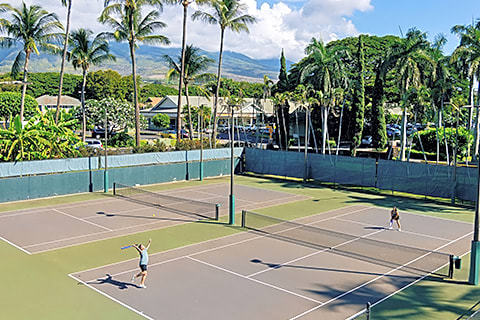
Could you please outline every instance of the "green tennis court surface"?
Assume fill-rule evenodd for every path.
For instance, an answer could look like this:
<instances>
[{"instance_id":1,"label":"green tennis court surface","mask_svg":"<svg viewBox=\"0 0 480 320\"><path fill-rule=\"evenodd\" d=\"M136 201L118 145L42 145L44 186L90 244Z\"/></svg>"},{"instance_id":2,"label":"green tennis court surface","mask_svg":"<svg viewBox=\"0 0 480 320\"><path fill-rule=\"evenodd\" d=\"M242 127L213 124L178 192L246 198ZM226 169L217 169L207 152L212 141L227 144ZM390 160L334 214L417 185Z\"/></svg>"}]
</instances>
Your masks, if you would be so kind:
<instances>
[{"instance_id":1,"label":"green tennis court surface","mask_svg":"<svg viewBox=\"0 0 480 320\"><path fill-rule=\"evenodd\" d=\"M463 284L468 271L468 255L464 258L462 270L456 270L454 281L443 278L448 263L440 253L462 255L470 248L472 211L414 199L336 190L289 181L280 181L247 177L236 177L237 226L226 226L228 187L226 178L196 182L180 183L152 186L148 190L176 197L221 204L220 220L203 219L117 197L92 194L0 205L0 236L11 243L0 242L0 253L5 260L0 265L0 273L7 275L0 291L3 316L9 319L47 318L52 319L132 319L136 318L173 319L345 319L359 312L367 301L374 303L389 298L373 307L375 318L430 319L456 318L480 300L480 289ZM290 220L332 233L335 242L329 243L323 231L320 237L300 234L291 226L281 229L282 224L247 219L246 229L240 227L242 209ZM131 275L138 270L138 255L133 249L119 250L121 246L144 241L152 237L147 288L142 290L130 282ZM400 207L402 231L386 230L391 205ZM369 240L381 243L392 243L405 251L398 253L386 245L362 251ZM24 209L12 211L16 207Z\"/></svg>"}]
</instances>

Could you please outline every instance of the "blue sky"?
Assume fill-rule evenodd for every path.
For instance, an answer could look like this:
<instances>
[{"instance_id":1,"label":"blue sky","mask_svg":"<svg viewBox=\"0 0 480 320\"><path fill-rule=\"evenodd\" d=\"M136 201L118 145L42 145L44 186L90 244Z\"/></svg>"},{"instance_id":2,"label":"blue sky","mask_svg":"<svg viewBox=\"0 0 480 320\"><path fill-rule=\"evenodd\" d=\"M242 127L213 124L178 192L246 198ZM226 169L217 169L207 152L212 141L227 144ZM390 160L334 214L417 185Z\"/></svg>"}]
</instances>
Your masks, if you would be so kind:
<instances>
[{"instance_id":1,"label":"blue sky","mask_svg":"<svg viewBox=\"0 0 480 320\"><path fill-rule=\"evenodd\" d=\"M443 33L449 40L445 48L445 53L450 53L454 50L458 43L456 36L450 33L451 27L457 24L470 24L473 18L480 18L480 0L419 0L415 1L409 0L405 1L391 0L373 0L371 3L375 9L365 12L355 12L351 19L359 32L377 35L384 35L389 34L400 35L399 26L401 27L404 33L410 28L415 26L423 32L427 32L431 41L439 33Z\"/></svg>"},{"instance_id":2,"label":"blue sky","mask_svg":"<svg viewBox=\"0 0 480 320\"><path fill-rule=\"evenodd\" d=\"M399 25L405 34L408 29L415 26L423 32L427 32L431 41L439 33L445 34L449 40L444 52L450 54L458 44L457 38L449 32L451 27L457 24L470 24L473 18L480 18L480 0L330 0L240 0L246 7L247 13L257 18L257 23L249 26L250 33L235 34L228 30L225 35L225 49L245 54L256 59L278 58L283 48L288 60L299 61L304 55L304 50L313 36L326 42L363 33L382 36L389 34L400 36ZM106 27L98 23L97 18L103 8L103 0L73 0L72 28L87 26L97 32L105 31ZM219 47L219 26L207 25L199 21L194 22L189 19L187 42L209 51L217 51ZM160 19L169 25L160 32L170 38L172 47L181 47L182 6L165 6ZM23 0L28 4L40 4L46 9L57 13L63 22L65 19L65 8L59 5L60 0ZM195 2L189 8L189 16L198 8ZM22 0L6 0L14 5L20 5Z\"/></svg>"}]
</instances>

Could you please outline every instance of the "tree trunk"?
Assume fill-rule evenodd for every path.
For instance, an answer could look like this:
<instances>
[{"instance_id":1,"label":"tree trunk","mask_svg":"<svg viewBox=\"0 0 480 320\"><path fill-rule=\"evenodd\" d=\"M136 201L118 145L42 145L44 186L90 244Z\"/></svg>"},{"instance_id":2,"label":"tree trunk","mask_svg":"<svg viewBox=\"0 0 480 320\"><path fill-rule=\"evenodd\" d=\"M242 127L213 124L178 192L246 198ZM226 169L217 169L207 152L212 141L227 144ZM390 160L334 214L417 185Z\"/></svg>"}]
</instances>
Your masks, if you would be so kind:
<instances>
[{"instance_id":1,"label":"tree trunk","mask_svg":"<svg viewBox=\"0 0 480 320\"><path fill-rule=\"evenodd\" d=\"M85 100L85 93L86 81L87 69L83 69L83 77L81 93L82 114L82 141L85 142L86 130L86 119Z\"/></svg>"},{"instance_id":2,"label":"tree trunk","mask_svg":"<svg viewBox=\"0 0 480 320\"><path fill-rule=\"evenodd\" d=\"M177 141L181 140L182 118L181 120L182 97L182 87L184 76L185 53L186 39L187 17L187 10L189 2L187 1L181 1L184 8L183 21L182 47L181 60L180 72L179 85L178 93L177 114L177 126L176 131Z\"/></svg>"},{"instance_id":3,"label":"tree trunk","mask_svg":"<svg viewBox=\"0 0 480 320\"><path fill-rule=\"evenodd\" d=\"M288 142L288 137L289 137L286 125L285 118L285 114L284 107L282 107L282 119L284 132L285 142L285 149L287 152L289 147ZM287 110L289 109L287 103Z\"/></svg>"},{"instance_id":4,"label":"tree trunk","mask_svg":"<svg viewBox=\"0 0 480 320\"><path fill-rule=\"evenodd\" d=\"M405 105L403 109L402 120L402 130L401 135L402 133L402 140L401 138L402 143L401 148L401 161L405 161L406 142L406 132L407 114L407 106Z\"/></svg>"},{"instance_id":5,"label":"tree trunk","mask_svg":"<svg viewBox=\"0 0 480 320\"><path fill-rule=\"evenodd\" d=\"M26 49L25 54L24 74L23 78L22 91L21 101L20 110L20 118L21 122L23 122L24 116L24 108L26 92L27 87L28 73L28 68L30 56L30 51ZM23 123L22 126L23 128Z\"/></svg>"},{"instance_id":6,"label":"tree trunk","mask_svg":"<svg viewBox=\"0 0 480 320\"><path fill-rule=\"evenodd\" d=\"M436 141L437 151L436 164L438 165L440 153L440 143L438 131L440 127L441 123L440 118L440 111L437 107L436 114L437 112L437 117L436 134Z\"/></svg>"},{"instance_id":7,"label":"tree trunk","mask_svg":"<svg viewBox=\"0 0 480 320\"><path fill-rule=\"evenodd\" d=\"M280 111L279 113L279 108L277 105L276 112L276 126L275 137L278 138L278 144L280 149L283 150L282 144L282 139L279 120Z\"/></svg>"},{"instance_id":8,"label":"tree trunk","mask_svg":"<svg viewBox=\"0 0 480 320\"><path fill-rule=\"evenodd\" d=\"M328 122L327 115L327 111L326 113L327 108L324 106L321 107L322 117L322 141L321 154L325 154L327 134L327 120Z\"/></svg>"},{"instance_id":9,"label":"tree trunk","mask_svg":"<svg viewBox=\"0 0 480 320\"><path fill-rule=\"evenodd\" d=\"M480 132L479 112L480 98L480 78L479 80L477 76L477 81L479 82L478 87L477 101L476 110L476 118L475 127L476 129L475 142L474 157L477 161L478 159L479 148Z\"/></svg>"},{"instance_id":10,"label":"tree trunk","mask_svg":"<svg viewBox=\"0 0 480 320\"><path fill-rule=\"evenodd\" d=\"M339 129L337 142L336 151L336 156L338 156L340 145L341 137L342 127L343 115L345 103L345 99L344 97L343 102L340 116L339 125Z\"/></svg>"},{"instance_id":11,"label":"tree trunk","mask_svg":"<svg viewBox=\"0 0 480 320\"><path fill-rule=\"evenodd\" d=\"M188 83L185 83L186 98L188 114L189 126L189 139L192 140L193 140L193 127L191 113L191 109L189 101L188 87Z\"/></svg>"},{"instance_id":12,"label":"tree trunk","mask_svg":"<svg viewBox=\"0 0 480 320\"><path fill-rule=\"evenodd\" d=\"M309 116L309 112L308 108L305 108L305 135L304 142L305 146L304 151L304 167L303 182L306 182L306 180L308 177L308 133L309 135L308 128L309 130L308 126L309 120L308 122Z\"/></svg>"},{"instance_id":13,"label":"tree trunk","mask_svg":"<svg viewBox=\"0 0 480 320\"><path fill-rule=\"evenodd\" d=\"M136 147L140 146L140 117L138 101L137 85L136 70L135 49L133 40L129 42L130 47L130 51L132 62L132 72L134 91L134 97L135 117L135 135ZM132 32L133 34L133 29Z\"/></svg>"},{"instance_id":14,"label":"tree trunk","mask_svg":"<svg viewBox=\"0 0 480 320\"><path fill-rule=\"evenodd\" d=\"M221 28L221 38L220 45L219 60L218 64L217 81L216 90L215 94L213 116L214 116L212 138L214 140L216 140L217 130L217 112L219 96L219 90L221 82L221 67L222 63L223 47L224 34L224 30L225 29Z\"/></svg>"},{"instance_id":15,"label":"tree trunk","mask_svg":"<svg viewBox=\"0 0 480 320\"><path fill-rule=\"evenodd\" d=\"M68 43L70 26L70 20L71 12L72 0L68 0L67 16L67 20L64 46L62 59L61 66L59 84L59 88L57 100L56 111L55 119L55 123L58 124L60 109L60 104L61 100L63 83L64 73L65 63L67 52Z\"/></svg>"}]
</instances>

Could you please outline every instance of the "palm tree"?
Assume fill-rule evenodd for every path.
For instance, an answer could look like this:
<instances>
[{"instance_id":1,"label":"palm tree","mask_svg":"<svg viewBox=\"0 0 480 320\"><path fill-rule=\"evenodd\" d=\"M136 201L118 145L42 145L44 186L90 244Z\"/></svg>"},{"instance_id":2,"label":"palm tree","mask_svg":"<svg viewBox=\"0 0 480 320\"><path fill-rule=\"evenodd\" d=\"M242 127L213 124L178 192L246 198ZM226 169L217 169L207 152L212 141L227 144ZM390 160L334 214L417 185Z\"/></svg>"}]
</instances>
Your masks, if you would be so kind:
<instances>
[{"instance_id":1,"label":"palm tree","mask_svg":"<svg viewBox=\"0 0 480 320\"><path fill-rule=\"evenodd\" d=\"M190 139L193 139L193 130L191 113L191 109L189 101L188 85L195 82L195 80L209 77L210 74L202 73L207 70L210 64L215 61L199 53L200 49L192 45L188 45L185 50L184 54L179 57L177 62L168 55L164 55L164 59L168 62L170 70L167 72L166 79L169 79L173 77L179 77L182 81L185 87L185 91L187 103L189 125ZM178 130L177 132L177 140L180 136ZM181 105L178 105L178 109L181 110ZM183 78L180 78L183 71Z\"/></svg>"},{"instance_id":2,"label":"palm tree","mask_svg":"<svg viewBox=\"0 0 480 320\"><path fill-rule=\"evenodd\" d=\"M155 6L161 9L162 5L161 0L105 0L105 7L99 19L101 23L109 25L114 31L112 32L106 32L101 35L120 42L127 41L129 45L132 64L132 74L134 89L135 123L135 135L136 145L140 146L140 116L138 100L138 88L137 81L135 52L138 42L150 44L169 44L170 42L166 36L153 34L155 31L166 27L165 23L157 20L160 15L159 11L153 10L144 15L142 13L142 9L147 6Z\"/></svg>"},{"instance_id":3,"label":"palm tree","mask_svg":"<svg viewBox=\"0 0 480 320\"><path fill-rule=\"evenodd\" d=\"M63 28L55 13L49 13L39 6L33 5L29 7L23 2L21 6L16 8L8 4L0 4L0 12L11 12L12 16L11 20L4 19L0 19L0 30L7 34L6 36L0 36L0 47L11 47L18 43L22 43L22 49L17 55L12 67L12 75L16 76L20 71L23 62L23 71L22 94L20 109L20 121L23 121L25 97L26 93L28 76L28 69L30 58L32 52L39 54L39 49L52 52L58 52L58 47L52 43L58 41L61 37Z\"/></svg>"},{"instance_id":4,"label":"palm tree","mask_svg":"<svg viewBox=\"0 0 480 320\"><path fill-rule=\"evenodd\" d=\"M192 15L192 19L196 20L200 19L206 23L211 24L219 25L221 30L220 39L220 48L218 65L217 80L214 103L214 110L213 135L212 139L215 139L217 130L217 111L219 96L219 92L221 80L221 70L225 29L229 29L234 32L239 33L243 31L248 33L249 31L247 24L256 23L256 18L250 15L243 13L246 11L247 7L238 0L213 0L208 3L212 9L213 13L206 12L198 10Z\"/></svg>"},{"instance_id":5,"label":"palm tree","mask_svg":"<svg viewBox=\"0 0 480 320\"><path fill-rule=\"evenodd\" d=\"M335 102L335 88L341 88L346 87L347 79L341 58L342 52L335 52L327 48L322 41L312 38L311 42L305 50L307 57L298 64L300 71L299 77L300 83L304 83L311 84L315 90L320 92L320 97L319 102L322 114L322 144L321 153L325 154L327 135L327 121L329 108L333 106Z\"/></svg>"},{"instance_id":6,"label":"palm tree","mask_svg":"<svg viewBox=\"0 0 480 320\"><path fill-rule=\"evenodd\" d=\"M472 93L473 89L474 78L480 79L480 20L478 20L476 24L469 26L457 25L452 28L451 31L460 37L460 44L452 54L451 61L462 59L468 64L468 76L470 77L471 91ZM479 117L480 93L479 93L476 109L477 116L475 122L475 137L474 158L478 157L479 150L480 130ZM480 92L480 83L479 81L478 90ZM471 101L472 106L475 101Z\"/></svg>"},{"instance_id":7,"label":"palm tree","mask_svg":"<svg viewBox=\"0 0 480 320\"><path fill-rule=\"evenodd\" d=\"M92 40L91 37L93 33L91 30L81 28L73 32L72 33L70 43L69 43L71 50L68 54L68 59L72 64L75 70L81 68L83 77L81 92L82 114L82 141L85 141L86 120L85 113L85 96L86 76L91 65L98 65L105 61L110 61L115 60L115 57L109 53L109 47L108 43L105 39L98 35Z\"/></svg>"},{"instance_id":8,"label":"palm tree","mask_svg":"<svg viewBox=\"0 0 480 320\"><path fill-rule=\"evenodd\" d=\"M64 72L64 69L67 52L69 35L70 25L70 18L71 14L72 0L61 0L62 4L62 5L67 7L67 17L65 35L64 45L61 66L59 84L59 90L57 100L55 120L55 123L58 123L60 110L60 103L62 92Z\"/></svg>"},{"instance_id":9,"label":"palm tree","mask_svg":"<svg viewBox=\"0 0 480 320\"><path fill-rule=\"evenodd\" d=\"M401 160L405 162L406 140L407 110L409 106L409 92L410 88L419 88L426 77L426 69L431 68L432 64L431 60L426 51L430 47L425 34L414 28L408 31L404 40L401 44L394 48L387 59L389 64L395 68L397 72L397 81L402 99L403 114L402 117L402 137Z\"/></svg>"},{"instance_id":10,"label":"palm tree","mask_svg":"<svg viewBox=\"0 0 480 320\"><path fill-rule=\"evenodd\" d=\"M181 4L183 7L183 15L182 38L181 58L180 65L180 79L184 79L184 71L183 66L185 65L186 45L186 40L187 18L187 11L188 7L194 0L167 0L167 2L178 4ZM180 132L182 124L181 116L182 94L183 88L182 90L183 82L179 80L178 100L177 107L178 105L177 114L177 140L181 139L180 138ZM197 0L198 5L204 3L208 0Z\"/></svg>"},{"instance_id":11,"label":"palm tree","mask_svg":"<svg viewBox=\"0 0 480 320\"><path fill-rule=\"evenodd\" d=\"M442 124L442 120L443 104L447 90L451 88L452 84L450 80L450 73L448 69L448 57L445 57L442 50L447 40L444 35L438 35L435 40L429 51L429 56L433 66L432 74L430 79L432 91L431 97L433 106L436 110L437 120L436 129L437 151L437 163L439 162L440 150L440 144L438 131Z\"/></svg>"}]
</instances>

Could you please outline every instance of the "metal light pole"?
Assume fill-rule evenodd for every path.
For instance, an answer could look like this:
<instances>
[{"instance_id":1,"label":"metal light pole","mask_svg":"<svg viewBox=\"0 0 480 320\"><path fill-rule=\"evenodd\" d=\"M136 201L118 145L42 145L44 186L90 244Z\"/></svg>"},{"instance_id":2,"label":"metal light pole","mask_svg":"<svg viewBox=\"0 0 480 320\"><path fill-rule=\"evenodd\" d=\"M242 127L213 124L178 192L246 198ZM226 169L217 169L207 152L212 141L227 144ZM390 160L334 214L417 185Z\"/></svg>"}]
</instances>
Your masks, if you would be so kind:
<instances>
[{"instance_id":1,"label":"metal light pole","mask_svg":"<svg viewBox=\"0 0 480 320\"><path fill-rule=\"evenodd\" d=\"M308 115L309 111L308 107L305 107L305 140L304 161L304 167L303 182L305 183L307 178L308 172L308 155L307 157L308 151Z\"/></svg>"},{"instance_id":2,"label":"metal light pole","mask_svg":"<svg viewBox=\"0 0 480 320\"><path fill-rule=\"evenodd\" d=\"M200 131L200 181L203 181L203 111L200 107L199 113L200 111L200 121L199 125Z\"/></svg>"},{"instance_id":3,"label":"metal light pole","mask_svg":"<svg viewBox=\"0 0 480 320\"><path fill-rule=\"evenodd\" d=\"M105 153L104 155L105 159L104 178L104 191L106 194L109 190L108 170L107 161L107 157L108 151L107 153L108 139L108 112L106 106L105 109L105 122L104 126L105 132Z\"/></svg>"},{"instance_id":4,"label":"metal light pole","mask_svg":"<svg viewBox=\"0 0 480 320\"><path fill-rule=\"evenodd\" d=\"M234 131L234 107L235 106L231 105L231 144L230 142L231 148L231 173L230 186L229 207L229 224L234 226L235 222L235 206L234 185Z\"/></svg>"}]
</instances>

